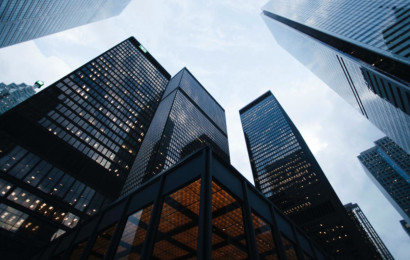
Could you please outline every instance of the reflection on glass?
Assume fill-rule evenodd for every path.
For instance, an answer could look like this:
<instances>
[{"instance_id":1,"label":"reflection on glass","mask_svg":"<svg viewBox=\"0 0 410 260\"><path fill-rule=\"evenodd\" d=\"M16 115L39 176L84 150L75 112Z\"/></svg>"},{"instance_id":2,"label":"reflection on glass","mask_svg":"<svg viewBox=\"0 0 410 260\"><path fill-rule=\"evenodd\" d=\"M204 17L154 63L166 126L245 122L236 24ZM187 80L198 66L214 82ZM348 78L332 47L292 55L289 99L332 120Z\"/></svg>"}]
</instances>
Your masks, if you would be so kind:
<instances>
[{"instance_id":1,"label":"reflection on glass","mask_svg":"<svg viewBox=\"0 0 410 260\"><path fill-rule=\"evenodd\" d=\"M24 222L28 217L28 215L20 211L8 206L4 204L0 204L0 228L13 232L16 232L21 227Z\"/></svg>"},{"instance_id":2,"label":"reflection on glass","mask_svg":"<svg viewBox=\"0 0 410 260\"><path fill-rule=\"evenodd\" d=\"M277 260L278 258L274 242L270 225L268 224L254 213L252 213L253 226L255 230L256 241L258 252L260 259L262 259Z\"/></svg>"},{"instance_id":3,"label":"reflection on glass","mask_svg":"<svg viewBox=\"0 0 410 260\"><path fill-rule=\"evenodd\" d=\"M214 182L212 182L212 255L212 259L225 259L229 258L234 259L244 259L248 257L248 252L242 214L241 204L218 185Z\"/></svg>"},{"instance_id":4,"label":"reflection on glass","mask_svg":"<svg viewBox=\"0 0 410 260\"><path fill-rule=\"evenodd\" d=\"M139 259L142 252L142 248L145 238L149 223L152 210L152 204L144 209L140 210L133 214L128 217L126 225L123 232L122 237L115 256L115 259L123 259L121 260L130 259Z\"/></svg>"},{"instance_id":5,"label":"reflection on glass","mask_svg":"<svg viewBox=\"0 0 410 260\"><path fill-rule=\"evenodd\" d=\"M166 197L162 209L160 222L158 228L156 240L154 248L153 257L160 259L173 259L181 257L185 259L195 259L197 252L198 224L200 192L200 187L201 181L198 180Z\"/></svg>"},{"instance_id":6,"label":"reflection on glass","mask_svg":"<svg viewBox=\"0 0 410 260\"><path fill-rule=\"evenodd\" d=\"M98 234L89 256L88 259L103 259L106 253L112 236L115 230L117 223L107 228Z\"/></svg>"},{"instance_id":7,"label":"reflection on glass","mask_svg":"<svg viewBox=\"0 0 410 260\"><path fill-rule=\"evenodd\" d=\"M86 239L85 241L79 242L74 248L71 253L69 257L70 260L75 260L80 259L81 256L88 241Z\"/></svg>"},{"instance_id":8,"label":"reflection on glass","mask_svg":"<svg viewBox=\"0 0 410 260\"><path fill-rule=\"evenodd\" d=\"M296 260L298 259L296 253L293 243L289 241L286 237L282 236L282 240L286 255L288 260Z\"/></svg>"}]
</instances>

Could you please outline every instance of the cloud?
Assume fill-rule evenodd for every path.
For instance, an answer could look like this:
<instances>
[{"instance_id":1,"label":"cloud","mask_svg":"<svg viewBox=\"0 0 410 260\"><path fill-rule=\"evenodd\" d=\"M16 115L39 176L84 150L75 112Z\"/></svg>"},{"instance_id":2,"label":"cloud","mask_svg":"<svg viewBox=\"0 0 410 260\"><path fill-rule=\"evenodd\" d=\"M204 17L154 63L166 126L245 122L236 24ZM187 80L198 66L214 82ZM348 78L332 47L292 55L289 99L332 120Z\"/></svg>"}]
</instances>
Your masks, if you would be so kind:
<instances>
[{"instance_id":1,"label":"cloud","mask_svg":"<svg viewBox=\"0 0 410 260\"><path fill-rule=\"evenodd\" d=\"M32 41L23 43L3 48L0 49L0 55L2 62L0 62L0 66L1 76L0 80L5 83L8 84L13 82L18 83L34 84L35 80L43 80L46 87L72 70L69 65L62 59L56 56L52 55L48 57L44 56Z\"/></svg>"}]
</instances>

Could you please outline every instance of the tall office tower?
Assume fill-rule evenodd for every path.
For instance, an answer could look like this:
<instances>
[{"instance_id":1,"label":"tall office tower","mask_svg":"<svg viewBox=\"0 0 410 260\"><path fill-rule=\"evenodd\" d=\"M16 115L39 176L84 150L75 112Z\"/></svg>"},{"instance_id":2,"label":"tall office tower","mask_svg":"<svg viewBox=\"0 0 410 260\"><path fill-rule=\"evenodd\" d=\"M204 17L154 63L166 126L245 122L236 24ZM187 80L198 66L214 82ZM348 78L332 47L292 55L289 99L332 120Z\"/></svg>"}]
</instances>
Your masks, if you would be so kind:
<instances>
[{"instance_id":1,"label":"tall office tower","mask_svg":"<svg viewBox=\"0 0 410 260\"><path fill-rule=\"evenodd\" d=\"M30 97L36 93L35 89L40 87L45 84L41 81L37 81L33 86L24 84L24 83L18 85L14 83L7 85L3 83L0 83L0 114L1 114L9 110L25 100Z\"/></svg>"},{"instance_id":2,"label":"tall office tower","mask_svg":"<svg viewBox=\"0 0 410 260\"><path fill-rule=\"evenodd\" d=\"M225 111L219 104L194 77L185 67L173 77L170 81L140 149L124 187L122 194L126 195L137 187L157 174L173 165L181 159L201 147L208 145L222 158L229 162L229 149L228 144Z\"/></svg>"},{"instance_id":3,"label":"tall office tower","mask_svg":"<svg viewBox=\"0 0 410 260\"><path fill-rule=\"evenodd\" d=\"M370 248L361 241L359 232L355 229L339 199L301 135L286 113L270 91L258 98L240 110L240 115L256 187L297 224L305 230L311 238L321 245L327 252L337 259L372 259L373 255Z\"/></svg>"},{"instance_id":4,"label":"tall office tower","mask_svg":"<svg viewBox=\"0 0 410 260\"><path fill-rule=\"evenodd\" d=\"M276 207L259 193L252 184L248 181L227 162L208 149L202 149L184 159L136 189L126 197L117 201L77 228L54 241L46 248L37 252L33 259L172 259L279 259L283 260L310 259L324 260L331 258Z\"/></svg>"},{"instance_id":5,"label":"tall office tower","mask_svg":"<svg viewBox=\"0 0 410 260\"><path fill-rule=\"evenodd\" d=\"M370 0L360 1L350 0L328 1L296 1L276 0L268 3L263 9L262 17L280 45L307 67L338 94L358 110L370 121L410 154L410 73L410 30L408 30L410 3L406 0Z\"/></svg>"},{"instance_id":6,"label":"tall office tower","mask_svg":"<svg viewBox=\"0 0 410 260\"><path fill-rule=\"evenodd\" d=\"M28 0L2 0L0 4L0 48L30 40L83 25L112 17L120 14L124 8L128 5L131 0L93 0L87 1L81 0L59 1L52 1L40 0L36 1Z\"/></svg>"},{"instance_id":7,"label":"tall office tower","mask_svg":"<svg viewBox=\"0 0 410 260\"><path fill-rule=\"evenodd\" d=\"M376 146L361 153L358 157L366 173L384 195L404 219L406 223L410 223L410 155L408 154L390 139L388 137L384 137L375 142Z\"/></svg>"},{"instance_id":8,"label":"tall office tower","mask_svg":"<svg viewBox=\"0 0 410 260\"><path fill-rule=\"evenodd\" d=\"M400 222L402 226L406 233L410 236L410 224L405 221L406 220L401 220Z\"/></svg>"},{"instance_id":9,"label":"tall office tower","mask_svg":"<svg viewBox=\"0 0 410 260\"><path fill-rule=\"evenodd\" d=\"M22 252L22 248L28 249L42 245L53 237L68 230L97 211L105 204L117 198L164 92L170 76L136 39L129 38L56 82L9 111L0 116L0 240L0 251L5 252L9 251Z\"/></svg>"},{"instance_id":10,"label":"tall office tower","mask_svg":"<svg viewBox=\"0 0 410 260\"><path fill-rule=\"evenodd\" d=\"M372 248L377 251L376 255L380 255L381 257L380 259L386 260L386 259L390 260L394 260L393 256L392 256L387 248L364 214L360 208L357 204L348 203L344 206L351 220L352 220L356 227L360 232L364 241L370 244Z\"/></svg>"}]
</instances>

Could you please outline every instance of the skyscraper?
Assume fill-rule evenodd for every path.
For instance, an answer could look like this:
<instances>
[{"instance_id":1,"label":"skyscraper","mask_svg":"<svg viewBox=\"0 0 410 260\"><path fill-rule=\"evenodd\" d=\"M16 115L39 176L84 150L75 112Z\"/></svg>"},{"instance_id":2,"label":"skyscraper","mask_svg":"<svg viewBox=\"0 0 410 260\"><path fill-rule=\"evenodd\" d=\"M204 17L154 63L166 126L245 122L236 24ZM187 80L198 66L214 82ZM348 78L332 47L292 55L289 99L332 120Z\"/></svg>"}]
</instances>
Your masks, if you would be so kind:
<instances>
[{"instance_id":1,"label":"skyscraper","mask_svg":"<svg viewBox=\"0 0 410 260\"><path fill-rule=\"evenodd\" d=\"M14 83L7 85L3 83L0 83L0 114L1 114L9 110L25 100L35 94L35 89L41 87L44 83L41 81L37 81L33 86L24 84L24 83L18 85Z\"/></svg>"},{"instance_id":2,"label":"skyscraper","mask_svg":"<svg viewBox=\"0 0 410 260\"><path fill-rule=\"evenodd\" d=\"M316 160L297 129L270 90L240 110L240 115L256 187L288 216L307 232L309 236L324 248L329 254L338 259L373 259L371 249L361 241L359 232L353 226L343 206Z\"/></svg>"},{"instance_id":3,"label":"skyscraper","mask_svg":"<svg viewBox=\"0 0 410 260\"><path fill-rule=\"evenodd\" d=\"M185 67L171 79L165 91L160 104L143 142L140 150L132 167L123 191L123 195L127 194L147 180L173 165L181 159L201 147L208 145L222 158L229 162L229 149L228 144L225 111L219 104L194 77Z\"/></svg>"},{"instance_id":4,"label":"skyscraper","mask_svg":"<svg viewBox=\"0 0 410 260\"><path fill-rule=\"evenodd\" d=\"M375 252L376 258L380 255L382 257L378 259L389 260L394 260L393 256L392 256L387 248L364 214L360 208L357 204L348 203L344 206L351 220L352 220L356 227L360 232L364 241L371 244L369 246L378 251Z\"/></svg>"},{"instance_id":5,"label":"skyscraper","mask_svg":"<svg viewBox=\"0 0 410 260\"><path fill-rule=\"evenodd\" d=\"M36 1L26 0L2 0L0 4L0 48L26 41L35 39L44 36L72 28L115 16L120 14L124 8L128 5L131 0L92 0L86 1L82 0L60 1L52 1L40 0Z\"/></svg>"},{"instance_id":6,"label":"skyscraper","mask_svg":"<svg viewBox=\"0 0 410 260\"><path fill-rule=\"evenodd\" d=\"M206 259L280 259L284 260L309 259L325 260L330 258L298 227L267 199L262 196L249 181L248 181L227 162L208 149L202 149L180 161L135 190L71 232L64 235L44 250L39 250L33 259Z\"/></svg>"},{"instance_id":7,"label":"skyscraper","mask_svg":"<svg viewBox=\"0 0 410 260\"><path fill-rule=\"evenodd\" d=\"M0 218L0 227L1 251L13 253L27 253L30 249L44 245L54 237L70 229L99 210L104 205L118 197L170 78L169 74L164 69L135 38L129 38L56 82L11 110L0 116Z\"/></svg>"},{"instance_id":8,"label":"skyscraper","mask_svg":"<svg viewBox=\"0 0 410 260\"><path fill-rule=\"evenodd\" d=\"M365 171L370 178L404 219L408 223L410 223L410 155L408 154L390 139L388 137L384 137L375 142L376 146L361 153L358 157Z\"/></svg>"},{"instance_id":9,"label":"skyscraper","mask_svg":"<svg viewBox=\"0 0 410 260\"><path fill-rule=\"evenodd\" d=\"M410 4L405 0L390 1L386 0L369 0L357 2L353 0L327 1L296 1L274 0L264 6L262 16L265 22L279 44L315 74L344 99L358 110L376 126L410 154L410 79L408 71L410 71L410 31L407 27L410 17L407 15L410 9Z\"/></svg>"}]
</instances>

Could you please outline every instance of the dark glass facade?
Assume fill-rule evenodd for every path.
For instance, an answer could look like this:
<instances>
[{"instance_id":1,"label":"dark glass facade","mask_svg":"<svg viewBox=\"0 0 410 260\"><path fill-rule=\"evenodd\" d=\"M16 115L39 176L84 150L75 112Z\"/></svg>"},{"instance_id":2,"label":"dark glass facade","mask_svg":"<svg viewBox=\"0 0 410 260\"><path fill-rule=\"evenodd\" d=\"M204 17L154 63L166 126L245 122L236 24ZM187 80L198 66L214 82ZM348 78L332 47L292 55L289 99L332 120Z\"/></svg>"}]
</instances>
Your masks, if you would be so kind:
<instances>
[{"instance_id":1,"label":"dark glass facade","mask_svg":"<svg viewBox=\"0 0 410 260\"><path fill-rule=\"evenodd\" d=\"M240 110L242 124L256 187L280 209L296 223L306 231L309 236L319 244L336 259L372 259L370 250L361 240L358 232L350 221L344 208L313 155L299 132L271 92L268 92Z\"/></svg>"},{"instance_id":2,"label":"dark glass facade","mask_svg":"<svg viewBox=\"0 0 410 260\"><path fill-rule=\"evenodd\" d=\"M337 93L358 110L376 126L408 152L410 152L410 92L409 84L410 56L410 31L406 28L409 21L408 11L410 6L406 0L394 1L382 0L372 1L368 0L359 2L353 0L333 1L327 3L319 2L303 2L293 3L282 0L276 0L270 2L264 7L262 17L280 45L307 67Z\"/></svg>"},{"instance_id":3,"label":"dark glass facade","mask_svg":"<svg viewBox=\"0 0 410 260\"><path fill-rule=\"evenodd\" d=\"M365 241L374 251L374 259L394 260L393 256L392 256L387 248L381 239L378 235L369 221L360 208L357 204L348 203L344 206L351 220L352 220L356 227L360 232L362 236L363 241Z\"/></svg>"},{"instance_id":4,"label":"dark glass facade","mask_svg":"<svg viewBox=\"0 0 410 260\"><path fill-rule=\"evenodd\" d=\"M0 116L0 170L2 174L0 178L0 235L2 239L1 252L29 253L30 247L40 246L70 229L99 210L104 205L118 197L169 80L170 76L141 45L136 39L129 38L56 82L9 111ZM29 245L25 244L25 238L29 238Z\"/></svg>"},{"instance_id":5,"label":"dark glass facade","mask_svg":"<svg viewBox=\"0 0 410 260\"><path fill-rule=\"evenodd\" d=\"M386 137L375 141L376 146L361 153L358 157L366 173L403 218L408 223L410 223L410 155L402 149L389 138Z\"/></svg>"},{"instance_id":6,"label":"dark glass facade","mask_svg":"<svg viewBox=\"0 0 410 260\"><path fill-rule=\"evenodd\" d=\"M400 222L405 232L410 236L410 224L408 224L405 220L401 220Z\"/></svg>"},{"instance_id":7,"label":"dark glass facade","mask_svg":"<svg viewBox=\"0 0 410 260\"><path fill-rule=\"evenodd\" d=\"M27 85L23 83L18 85L14 83L7 85L3 83L0 83L0 114L1 114L9 110L25 100L35 94L35 89L33 86Z\"/></svg>"},{"instance_id":8,"label":"dark glass facade","mask_svg":"<svg viewBox=\"0 0 410 260\"><path fill-rule=\"evenodd\" d=\"M2 0L0 4L0 48L26 41L35 39L44 36L72 28L118 15L129 4L130 0L87 0L56 1L38 0L34 1L28 0Z\"/></svg>"},{"instance_id":9,"label":"dark glass facade","mask_svg":"<svg viewBox=\"0 0 410 260\"><path fill-rule=\"evenodd\" d=\"M124 187L122 194L125 195L146 181L162 171L170 167L184 157L201 147L208 145L221 157L229 162L229 150L226 130L225 111L212 97L185 67L171 79L140 149Z\"/></svg>"},{"instance_id":10,"label":"dark glass facade","mask_svg":"<svg viewBox=\"0 0 410 260\"><path fill-rule=\"evenodd\" d=\"M157 175L124 198L118 201L73 231L62 236L43 251L36 255L33 259L113 259L289 259L328 259L327 255L284 215L251 184L224 159L220 158L208 149L201 149L162 173Z\"/></svg>"}]
</instances>

